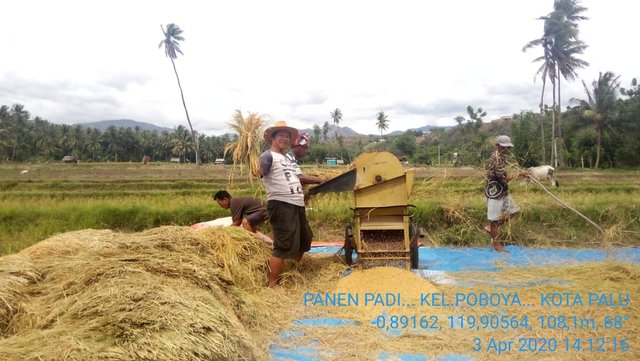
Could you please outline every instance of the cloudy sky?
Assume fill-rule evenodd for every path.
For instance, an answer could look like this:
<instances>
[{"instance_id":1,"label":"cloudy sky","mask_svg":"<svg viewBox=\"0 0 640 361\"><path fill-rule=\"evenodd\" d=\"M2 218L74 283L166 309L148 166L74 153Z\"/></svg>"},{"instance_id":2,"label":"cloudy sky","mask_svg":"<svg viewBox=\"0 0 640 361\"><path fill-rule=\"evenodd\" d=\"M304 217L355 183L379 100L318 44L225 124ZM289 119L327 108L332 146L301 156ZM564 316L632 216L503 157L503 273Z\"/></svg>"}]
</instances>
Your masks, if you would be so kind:
<instances>
[{"instance_id":1,"label":"cloudy sky","mask_svg":"<svg viewBox=\"0 0 640 361\"><path fill-rule=\"evenodd\" d=\"M343 114L342 124L364 134L376 134L375 114L382 110L390 117L389 131L432 125L455 125L454 116L466 116L467 104L487 110L487 120L538 108L541 81L533 78L540 64L531 61L542 53L537 48L522 53L523 44L542 35L542 21L535 19L552 11L553 0L458 0L446 1L406 0L326 0L320 1L274 0L197 1L133 0L88 1L62 0L23 0L3 3L0 32L3 36L3 50L0 56L0 105L22 104L32 114L54 123L67 124L127 118L172 128L187 124L171 62L158 46L163 37L160 24L176 23L183 31L182 53L176 61L190 115L195 129L210 136L229 132L227 124L236 109L268 115L272 121L283 119L300 129L331 121L330 112L339 107ZM629 87L632 78L640 76L637 64L640 50L634 45L640 2L629 0L581 0L589 20L580 23L580 38L590 46L581 57L592 65L578 72L580 80L564 84L563 99L585 98L581 80L591 83L600 72L611 71L621 76L622 87Z\"/></svg>"}]
</instances>

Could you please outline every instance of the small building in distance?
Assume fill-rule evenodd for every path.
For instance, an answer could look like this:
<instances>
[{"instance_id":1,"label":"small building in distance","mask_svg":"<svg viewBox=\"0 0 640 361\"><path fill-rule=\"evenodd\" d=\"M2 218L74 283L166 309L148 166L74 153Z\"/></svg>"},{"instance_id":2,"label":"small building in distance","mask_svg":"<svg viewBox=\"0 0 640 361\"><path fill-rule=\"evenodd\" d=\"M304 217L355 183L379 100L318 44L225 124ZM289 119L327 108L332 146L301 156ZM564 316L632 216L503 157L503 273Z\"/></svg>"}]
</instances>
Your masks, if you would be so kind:
<instances>
[{"instance_id":1,"label":"small building in distance","mask_svg":"<svg viewBox=\"0 0 640 361\"><path fill-rule=\"evenodd\" d=\"M331 166L344 165L344 161L341 159L336 158L338 157L326 157L325 159L325 163L327 166Z\"/></svg>"}]
</instances>

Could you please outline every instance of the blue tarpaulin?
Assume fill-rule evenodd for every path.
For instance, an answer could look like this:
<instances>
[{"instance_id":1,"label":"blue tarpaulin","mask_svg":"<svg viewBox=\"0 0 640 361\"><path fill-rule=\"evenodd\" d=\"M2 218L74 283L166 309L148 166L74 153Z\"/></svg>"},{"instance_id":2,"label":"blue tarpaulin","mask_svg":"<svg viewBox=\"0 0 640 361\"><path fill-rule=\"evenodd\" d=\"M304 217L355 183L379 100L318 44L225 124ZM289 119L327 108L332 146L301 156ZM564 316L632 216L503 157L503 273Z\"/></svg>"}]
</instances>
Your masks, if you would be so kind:
<instances>
[{"instance_id":1,"label":"blue tarpaulin","mask_svg":"<svg viewBox=\"0 0 640 361\"><path fill-rule=\"evenodd\" d=\"M459 248L447 247L437 248L423 247L419 248L419 268L413 272L436 283L453 283L464 288L467 284L455 281L455 274L459 272L495 272L505 268L516 267L546 266L553 267L573 265L589 262L612 261L640 264L640 248L634 247L603 249L563 249L531 248L516 246L507 246L508 253L499 253L492 251L490 247L474 248ZM332 354L330 350L319 349L320 345L312 342L307 346L293 349L271 348L272 359L278 361L291 360L310 361L323 359ZM340 327L344 325L353 325L353 321L321 318L323 319L303 319L294 321L292 328L298 325L322 327ZM377 360L428 361L426 355L410 354L380 353ZM449 354L439 357L434 361L469 361L474 359L471 355ZM523 287L534 286L546 283L559 281L542 279L538 280L529 280L524 283L515 284L511 282L507 287ZM340 247L334 246L314 247L310 252L317 253L335 253L340 252ZM280 337L285 339L299 332L288 330L282 333ZM348 269L342 276L350 274ZM354 261L358 255L354 253Z\"/></svg>"}]
</instances>

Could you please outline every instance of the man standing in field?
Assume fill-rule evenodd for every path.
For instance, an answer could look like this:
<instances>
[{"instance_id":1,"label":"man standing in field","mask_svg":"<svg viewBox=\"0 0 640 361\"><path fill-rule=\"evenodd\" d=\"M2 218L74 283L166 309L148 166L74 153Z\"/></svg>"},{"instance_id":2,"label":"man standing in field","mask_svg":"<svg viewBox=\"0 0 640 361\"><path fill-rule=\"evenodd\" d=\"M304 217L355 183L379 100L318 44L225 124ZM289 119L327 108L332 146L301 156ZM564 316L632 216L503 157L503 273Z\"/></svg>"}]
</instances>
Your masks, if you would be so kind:
<instances>
[{"instance_id":1,"label":"man standing in field","mask_svg":"<svg viewBox=\"0 0 640 361\"><path fill-rule=\"evenodd\" d=\"M285 153L292 141L298 137L298 131L294 128L287 126L284 121L277 121L273 126L266 129L264 133L264 140L272 146L260 155L260 169L262 178L267 194L267 212L273 231L273 248L272 255L269 261L269 287L278 289L281 275L284 268L285 259L296 259L299 263L305 252L310 250L313 234L306 218L302 185L296 174L293 162L286 157Z\"/></svg>"},{"instance_id":2,"label":"man standing in field","mask_svg":"<svg viewBox=\"0 0 640 361\"><path fill-rule=\"evenodd\" d=\"M496 151L491 157L487 165L487 171L485 191L485 195L487 199L487 215L488 221L483 230L490 235L492 239L492 248L497 252L504 253L508 253L500 242L500 226L506 222L511 218L516 216L520 210L509 194L508 189L508 182L515 178L513 175L508 175L507 170L508 162L507 157L509 150L513 145L509 137L505 135L500 135L495 140ZM527 176L527 172L520 172L516 176Z\"/></svg>"}]
</instances>

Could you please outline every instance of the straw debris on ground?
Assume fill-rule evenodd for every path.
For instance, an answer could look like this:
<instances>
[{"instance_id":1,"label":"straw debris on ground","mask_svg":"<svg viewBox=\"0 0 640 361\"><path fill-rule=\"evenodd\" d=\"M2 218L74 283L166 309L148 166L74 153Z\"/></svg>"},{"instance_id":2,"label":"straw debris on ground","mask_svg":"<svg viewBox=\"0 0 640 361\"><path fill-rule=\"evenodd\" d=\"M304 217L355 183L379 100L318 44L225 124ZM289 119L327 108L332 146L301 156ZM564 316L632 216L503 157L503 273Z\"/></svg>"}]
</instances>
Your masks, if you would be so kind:
<instances>
[{"instance_id":1,"label":"straw debris on ground","mask_svg":"<svg viewBox=\"0 0 640 361\"><path fill-rule=\"evenodd\" d=\"M254 341L255 328L272 327L271 310L278 297L271 297L265 286L267 271L265 261L271 253L258 238L236 227L195 231L185 227L162 227L140 233L125 234L104 230L89 230L66 233L47 239L17 254L0 258L0 360L17 360L108 359L115 360L248 360L265 359L267 350Z\"/></svg>"},{"instance_id":2,"label":"straw debris on ground","mask_svg":"<svg viewBox=\"0 0 640 361\"><path fill-rule=\"evenodd\" d=\"M637 297L640 293L640 267L632 264L605 262L569 266L519 268L502 265L500 272L455 274L456 284L436 285L406 270L390 267L380 267L362 270L348 268L336 254L307 254L299 265L287 262L280 291L266 288L267 264L271 252L259 238L237 227L194 230L188 227L161 227L140 233L122 233L105 230L83 230L54 236L16 254L0 258L0 360L268 360L273 349L295 349L301 345L314 352L308 356L322 360L376 360L382 353L426 355L431 360L447 354L471 355L476 360L590 360L638 359L637 335L640 331ZM515 340L520 338L593 339L599 337L625 339L631 344L627 352L567 351L563 348L553 352L518 352L472 351L475 339ZM445 307L419 305L418 294L439 293L451 300L456 293L493 293L518 293L524 307L504 305ZM401 295L402 305L362 304L349 307L324 307L302 303L309 294L345 293L359 296L362 303L365 293ZM527 316L533 328L478 330L447 327L448 317L490 316ZM589 293L631 296L627 306L545 306L540 304L540 294L551 293L585 296ZM607 316L627 317L618 328L596 330L592 327L565 329L541 329L537 323L540 316L572 316L590 326L591 319L602 327ZM380 317L398 316L438 318L441 329L420 329L420 323L401 329L384 330L374 323ZM331 319L348 321L342 326L319 326L297 321Z\"/></svg>"}]
</instances>

